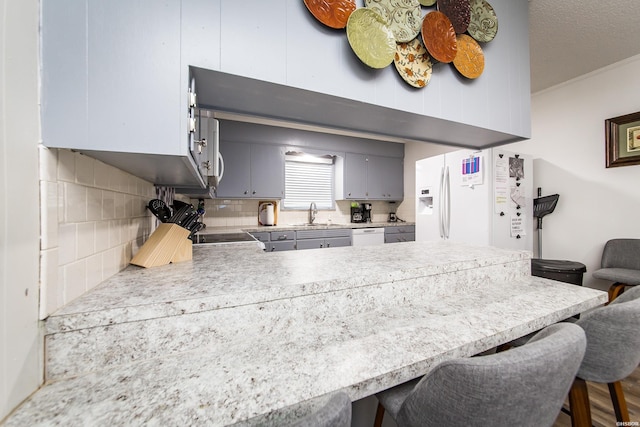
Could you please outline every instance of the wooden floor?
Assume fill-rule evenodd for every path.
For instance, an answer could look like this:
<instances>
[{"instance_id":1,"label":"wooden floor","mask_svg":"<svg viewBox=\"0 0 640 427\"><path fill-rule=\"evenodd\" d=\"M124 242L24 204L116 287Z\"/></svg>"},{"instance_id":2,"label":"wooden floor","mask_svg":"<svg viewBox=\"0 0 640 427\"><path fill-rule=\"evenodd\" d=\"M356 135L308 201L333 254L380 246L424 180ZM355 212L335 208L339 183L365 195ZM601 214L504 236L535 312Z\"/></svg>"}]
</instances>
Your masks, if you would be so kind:
<instances>
[{"instance_id":1,"label":"wooden floor","mask_svg":"<svg viewBox=\"0 0 640 427\"><path fill-rule=\"evenodd\" d=\"M616 427L616 421L607 385L587 382L591 408L593 426L598 427ZM631 422L640 423L640 366L622 383L628 408ZM552 427L570 427L571 423L570 416L564 413L561 413ZM565 407L568 408L568 403L565 403Z\"/></svg>"}]
</instances>

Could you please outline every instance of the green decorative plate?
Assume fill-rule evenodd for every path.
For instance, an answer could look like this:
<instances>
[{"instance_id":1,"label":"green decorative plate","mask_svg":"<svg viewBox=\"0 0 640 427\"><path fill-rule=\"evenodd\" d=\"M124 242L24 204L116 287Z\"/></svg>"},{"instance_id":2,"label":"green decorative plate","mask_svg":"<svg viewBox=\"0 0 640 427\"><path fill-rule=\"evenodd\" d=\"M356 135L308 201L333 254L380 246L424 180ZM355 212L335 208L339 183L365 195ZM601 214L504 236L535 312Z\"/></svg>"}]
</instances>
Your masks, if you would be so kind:
<instances>
[{"instance_id":1,"label":"green decorative plate","mask_svg":"<svg viewBox=\"0 0 640 427\"><path fill-rule=\"evenodd\" d=\"M420 4L423 6L433 6L436 2L436 0L419 0Z\"/></svg>"},{"instance_id":2,"label":"green decorative plate","mask_svg":"<svg viewBox=\"0 0 640 427\"><path fill-rule=\"evenodd\" d=\"M394 60L395 67L402 78L410 85L419 88L423 88L429 83L432 73L432 63L429 55L420 38L416 38L408 43L398 43L396 47L396 52Z\"/></svg>"},{"instance_id":3,"label":"green decorative plate","mask_svg":"<svg viewBox=\"0 0 640 427\"><path fill-rule=\"evenodd\" d=\"M418 0L365 0L364 3L366 7L379 13L385 19L395 38L396 42L407 42L412 40L417 36L420 31L422 22L422 14L420 4Z\"/></svg>"},{"instance_id":4,"label":"green decorative plate","mask_svg":"<svg viewBox=\"0 0 640 427\"><path fill-rule=\"evenodd\" d=\"M492 6L485 0L470 0L471 13L469 25L467 29L468 34L472 36L476 40L480 42L488 42L494 39L498 30L498 19Z\"/></svg>"},{"instance_id":5,"label":"green decorative plate","mask_svg":"<svg viewBox=\"0 0 640 427\"><path fill-rule=\"evenodd\" d=\"M395 53L396 42L393 34L387 25L385 19L378 13L371 9L365 8L358 8L349 17L346 28L347 36L350 46L359 59L368 66L378 69L386 67L393 61Z\"/></svg>"}]
</instances>

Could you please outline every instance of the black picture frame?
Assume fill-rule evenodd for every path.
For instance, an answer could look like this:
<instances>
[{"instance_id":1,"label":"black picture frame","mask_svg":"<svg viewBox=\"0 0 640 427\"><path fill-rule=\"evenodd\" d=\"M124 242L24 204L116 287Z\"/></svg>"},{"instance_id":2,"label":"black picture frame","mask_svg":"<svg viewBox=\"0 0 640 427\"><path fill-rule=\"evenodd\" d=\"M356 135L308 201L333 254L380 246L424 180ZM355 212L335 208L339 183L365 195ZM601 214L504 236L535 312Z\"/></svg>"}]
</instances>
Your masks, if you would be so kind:
<instances>
[{"instance_id":1,"label":"black picture frame","mask_svg":"<svg viewBox=\"0 0 640 427\"><path fill-rule=\"evenodd\" d=\"M606 168L614 167L636 165L640 164L640 112L629 114L608 119L605 120Z\"/></svg>"}]
</instances>

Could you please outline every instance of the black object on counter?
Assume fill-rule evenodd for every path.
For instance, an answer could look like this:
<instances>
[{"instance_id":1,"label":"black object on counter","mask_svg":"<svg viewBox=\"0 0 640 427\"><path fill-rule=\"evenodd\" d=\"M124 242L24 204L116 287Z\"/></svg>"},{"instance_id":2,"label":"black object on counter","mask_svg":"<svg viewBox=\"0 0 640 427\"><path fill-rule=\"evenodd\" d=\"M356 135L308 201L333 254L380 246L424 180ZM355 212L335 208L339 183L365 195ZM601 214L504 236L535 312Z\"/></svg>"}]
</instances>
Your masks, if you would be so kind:
<instances>
[{"instance_id":1,"label":"black object on counter","mask_svg":"<svg viewBox=\"0 0 640 427\"><path fill-rule=\"evenodd\" d=\"M534 276L582 286L583 282L583 275L587 270L585 265L579 262L563 260L537 259L531 259L531 274Z\"/></svg>"},{"instance_id":2,"label":"black object on counter","mask_svg":"<svg viewBox=\"0 0 640 427\"><path fill-rule=\"evenodd\" d=\"M165 203L165 202L159 199L153 199L149 201L147 208L162 222L168 222L172 215L172 211Z\"/></svg>"}]
</instances>

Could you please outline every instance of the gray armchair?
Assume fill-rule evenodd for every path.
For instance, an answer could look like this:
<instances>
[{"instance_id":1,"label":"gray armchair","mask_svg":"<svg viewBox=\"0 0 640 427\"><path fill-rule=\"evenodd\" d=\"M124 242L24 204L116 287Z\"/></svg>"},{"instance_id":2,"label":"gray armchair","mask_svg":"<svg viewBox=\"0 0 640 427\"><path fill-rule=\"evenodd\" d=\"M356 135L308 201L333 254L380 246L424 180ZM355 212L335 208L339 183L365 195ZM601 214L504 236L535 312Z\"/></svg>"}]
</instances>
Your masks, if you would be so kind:
<instances>
[{"instance_id":1,"label":"gray armchair","mask_svg":"<svg viewBox=\"0 0 640 427\"><path fill-rule=\"evenodd\" d=\"M619 294L623 292L626 286L635 286L640 284L640 239L613 239L606 242L602 255L601 264L601 269L597 270L593 273L593 277L614 282L609 289L609 301L613 301Z\"/></svg>"},{"instance_id":2,"label":"gray armchair","mask_svg":"<svg viewBox=\"0 0 640 427\"><path fill-rule=\"evenodd\" d=\"M586 344L584 331L576 325L567 323L552 325L537 333L527 344L504 352L478 357L449 360L441 363L421 379L409 382L377 394L379 405L374 426L381 426L385 410L394 418L400 427L487 426L497 427L528 426L534 427L551 426L555 421L584 355Z\"/></svg>"},{"instance_id":3,"label":"gray armchair","mask_svg":"<svg viewBox=\"0 0 640 427\"><path fill-rule=\"evenodd\" d=\"M640 363L640 287L635 287L621 294L608 305L583 314L576 324L584 329L587 339L587 346L584 358L569 395L572 420L574 426L591 426L591 419L589 399L586 381L607 383L618 422L629 422L629 415L620 381L632 373Z\"/></svg>"}]
</instances>

